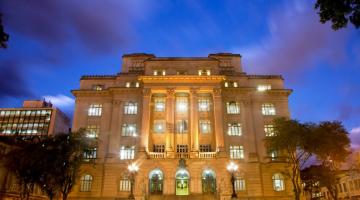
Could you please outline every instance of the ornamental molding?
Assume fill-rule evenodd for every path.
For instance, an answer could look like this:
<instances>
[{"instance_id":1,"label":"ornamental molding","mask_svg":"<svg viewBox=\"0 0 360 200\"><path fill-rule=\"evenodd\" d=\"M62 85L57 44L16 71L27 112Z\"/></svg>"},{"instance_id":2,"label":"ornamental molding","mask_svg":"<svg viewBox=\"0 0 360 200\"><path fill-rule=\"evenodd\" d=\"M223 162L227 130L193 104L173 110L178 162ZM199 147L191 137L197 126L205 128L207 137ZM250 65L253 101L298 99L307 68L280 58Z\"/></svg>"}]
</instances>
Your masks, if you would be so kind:
<instances>
[{"instance_id":1,"label":"ornamental molding","mask_svg":"<svg viewBox=\"0 0 360 200\"><path fill-rule=\"evenodd\" d=\"M166 75L168 76L139 76L138 80L143 82L144 83L196 83L200 82L207 83L219 83L225 80L225 76L221 76L217 75L213 76L208 76L188 75L183 75L185 76L177 75L170 76Z\"/></svg>"}]
</instances>

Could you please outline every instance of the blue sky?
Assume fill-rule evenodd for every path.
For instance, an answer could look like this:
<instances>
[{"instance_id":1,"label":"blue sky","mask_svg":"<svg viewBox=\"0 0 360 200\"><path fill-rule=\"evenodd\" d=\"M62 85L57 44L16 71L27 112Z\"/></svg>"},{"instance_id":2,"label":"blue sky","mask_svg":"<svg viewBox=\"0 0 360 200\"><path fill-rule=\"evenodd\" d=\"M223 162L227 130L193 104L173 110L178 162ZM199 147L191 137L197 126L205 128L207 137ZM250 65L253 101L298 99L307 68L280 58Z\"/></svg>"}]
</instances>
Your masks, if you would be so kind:
<instances>
[{"instance_id":1,"label":"blue sky","mask_svg":"<svg viewBox=\"0 0 360 200\"><path fill-rule=\"evenodd\" d=\"M39 0L31 2L23 0L0 1L0 6L6 31L11 35L8 49L0 51L0 107L18 107L24 99L40 99L46 97L59 107L70 114L73 108L73 97L69 90L78 88L80 76L86 74L114 74L120 71L121 54L139 52L153 53L158 56L206 56L210 53L221 52L241 53L245 71L250 74L283 74L287 87L295 90L290 98L290 106L292 117L304 121L341 120L350 132L354 144L360 144L360 30L356 30L350 23L346 29L333 31L328 24L321 24L314 8L314 1L292 0L275 1L261 0L235 0L231 1L201 0L186 1L144 0L119 1L115 0L61 0L55 1Z\"/></svg>"}]
</instances>

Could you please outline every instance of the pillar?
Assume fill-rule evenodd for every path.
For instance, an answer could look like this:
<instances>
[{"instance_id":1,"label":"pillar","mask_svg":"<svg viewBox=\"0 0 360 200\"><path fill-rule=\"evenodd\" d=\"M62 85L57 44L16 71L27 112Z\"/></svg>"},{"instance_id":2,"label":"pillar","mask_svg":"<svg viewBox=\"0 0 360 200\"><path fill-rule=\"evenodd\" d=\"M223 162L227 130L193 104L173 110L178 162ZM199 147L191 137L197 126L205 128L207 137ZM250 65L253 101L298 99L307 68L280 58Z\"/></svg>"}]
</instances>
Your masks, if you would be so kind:
<instances>
[{"instance_id":1,"label":"pillar","mask_svg":"<svg viewBox=\"0 0 360 200\"><path fill-rule=\"evenodd\" d=\"M175 140L174 133L174 125L175 101L175 90L172 88L167 90L166 103L166 151L168 152L168 156L172 157L174 151L175 145L174 138Z\"/></svg>"},{"instance_id":2,"label":"pillar","mask_svg":"<svg viewBox=\"0 0 360 200\"><path fill-rule=\"evenodd\" d=\"M150 121L150 111L151 89L147 88L144 88L143 91L142 110L142 114L141 133L141 142L139 151L148 151L149 139Z\"/></svg>"},{"instance_id":3,"label":"pillar","mask_svg":"<svg viewBox=\"0 0 360 200\"><path fill-rule=\"evenodd\" d=\"M197 89L191 89L190 92L190 126L191 144L191 151L194 152L198 152L199 150L199 140L198 121L198 104Z\"/></svg>"},{"instance_id":4,"label":"pillar","mask_svg":"<svg viewBox=\"0 0 360 200\"><path fill-rule=\"evenodd\" d=\"M221 89L217 88L216 87L213 91L214 112L215 137L216 141L216 148L219 152L221 154L225 153L224 148L223 122L223 106L221 93Z\"/></svg>"}]
</instances>

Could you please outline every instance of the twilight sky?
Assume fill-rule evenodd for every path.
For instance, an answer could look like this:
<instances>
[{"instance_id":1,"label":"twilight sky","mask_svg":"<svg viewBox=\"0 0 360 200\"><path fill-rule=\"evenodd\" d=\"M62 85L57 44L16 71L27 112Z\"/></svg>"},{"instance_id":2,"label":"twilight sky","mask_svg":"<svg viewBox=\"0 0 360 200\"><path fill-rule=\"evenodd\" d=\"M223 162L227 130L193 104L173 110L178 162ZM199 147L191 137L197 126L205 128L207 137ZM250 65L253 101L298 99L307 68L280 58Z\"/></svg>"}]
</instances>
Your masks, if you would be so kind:
<instances>
[{"instance_id":1,"label":"twilight sky","mask_svg":"<svg viewBox=\"0 0 360 200\"><path fill-rule=\"evenodd\" d=\"M346 29L334 32L328 24L321 24L313 8L314 0L282 0L277 1L259 0L210 0L152 0L101 0L38 0L29 2L25 0L1 0L0 11L3 15L5 30L11 35L8 49L0 50L0 107L19 107L24 99L41 99L45 97L71 116L75 101L69 90L78 88L80 75L89 74L114 74L120 71L121 55L125 53L143 52L152 53L158 56L206 56L210 53L223 52L241 53L244 69L249 74L283 74L287 88L295 89L290 98L290 108L293 118L305 121L341 120L350 132L354 147L360 145L360 30L355 30L350 23Z\"/></svg>"}]
</instances>

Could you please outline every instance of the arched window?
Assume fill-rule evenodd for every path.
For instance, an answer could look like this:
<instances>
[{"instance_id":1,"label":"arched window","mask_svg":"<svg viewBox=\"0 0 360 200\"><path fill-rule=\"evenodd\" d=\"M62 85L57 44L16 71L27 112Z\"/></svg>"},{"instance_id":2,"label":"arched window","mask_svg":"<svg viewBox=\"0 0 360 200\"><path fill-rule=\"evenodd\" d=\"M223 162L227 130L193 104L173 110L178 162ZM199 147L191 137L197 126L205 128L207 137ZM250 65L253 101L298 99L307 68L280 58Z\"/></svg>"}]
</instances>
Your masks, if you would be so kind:
<instances>
[{"instance_id":1,"label":"arched window","mask_svg":"<svg viewBox=\"0 0 360 200\"><path fill-rule=\"evenodd\" d=\"M273 183L273 187L275 191L281 191L285 190L284 180L283 176L279 173L277 173L272 176Z\"/></svg>"},{"instance_id":2,"label":"arched window","mask_svg":"<svg viewBox=\"0 0 360 200\"><path fill-rule=\"evenodd\" d=\"M151 171L149 175L150 189L150 193L153 194L162 194L163 190L163 175L162 171L158 169L155 169Z\"/></svg>"},{"instance_id":3,"label":"arched window","mask_svg":"<svg viewBox=\"0 0 360 200\"><path fill-rule=\"evenodd\" d=\"M203 193L215 193L216 191L216 177L214 171L209 169L205 169L202 174L202 187Z\"/></svg>"},{"instance_id":4,"label":"arched window","mask_svg":"<svg viewBox=\"0 0 360 200\"><path fill-rule=\"evenodd\" d=\"M80 191L87 192L91 191L92 182L92 178L93 179L91 175L87 174L86 174L82 176L80 182Z\"/></svg>"}]
</instances>

